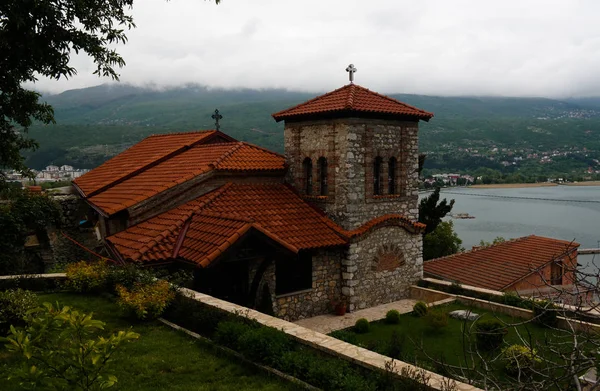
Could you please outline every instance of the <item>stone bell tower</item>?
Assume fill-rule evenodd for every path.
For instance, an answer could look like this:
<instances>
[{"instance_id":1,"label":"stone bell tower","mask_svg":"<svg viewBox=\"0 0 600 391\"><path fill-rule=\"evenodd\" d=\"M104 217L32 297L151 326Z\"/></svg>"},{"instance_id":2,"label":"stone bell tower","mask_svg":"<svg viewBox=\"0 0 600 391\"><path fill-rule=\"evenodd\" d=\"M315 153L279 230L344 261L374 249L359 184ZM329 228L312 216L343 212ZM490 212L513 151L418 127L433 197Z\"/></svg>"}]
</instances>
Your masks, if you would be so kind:
<instances>
[{"instance_id":1,"label":"stone bell tower","mask_svg":"<svg viewBox=\"0 0 600 391\"><path fill-rule=\"evenodd\" d=\"M353 83L354 66L350 65L347 69L350 75L350 84L273 115L276 121L285 121L285 152L289 168L287 180L308 200L319 206L333 220L349 231L370 220L388 214L399 214L413 220L418 218L418 120L429 121L433 114L372 91Z\"/></svg>"}]
</instances>

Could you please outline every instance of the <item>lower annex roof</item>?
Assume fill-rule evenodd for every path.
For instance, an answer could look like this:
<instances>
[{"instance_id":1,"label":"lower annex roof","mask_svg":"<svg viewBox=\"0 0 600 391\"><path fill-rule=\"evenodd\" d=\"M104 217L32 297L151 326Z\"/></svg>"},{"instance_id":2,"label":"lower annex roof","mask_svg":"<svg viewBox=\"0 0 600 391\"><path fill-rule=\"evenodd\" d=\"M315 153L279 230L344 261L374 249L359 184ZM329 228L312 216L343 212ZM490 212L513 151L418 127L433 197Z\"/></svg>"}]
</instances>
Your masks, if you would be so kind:
<instances>
[{"instance_id":1,"label":"lower annex roof","mask_svg":"<svg viewBox=\"0 0 600 391\"><path fill-rule=\"evenodd\" d=\"M144 262L164 262L182 259L202 267L209 265L248 232L253 230L265 235L294 253L303 250L347 245L351 239L364 234L382 224L391 224L401 226L411 232L420 233L425 228L423 224L413 222L399 215L390 215L379 217L352 231L347 231L338 226L304 201L293 189L284 184L239 184L229 183L196 199L129 228L107 238L107 242L123 259Z\"/></svg>"}]
</instances>

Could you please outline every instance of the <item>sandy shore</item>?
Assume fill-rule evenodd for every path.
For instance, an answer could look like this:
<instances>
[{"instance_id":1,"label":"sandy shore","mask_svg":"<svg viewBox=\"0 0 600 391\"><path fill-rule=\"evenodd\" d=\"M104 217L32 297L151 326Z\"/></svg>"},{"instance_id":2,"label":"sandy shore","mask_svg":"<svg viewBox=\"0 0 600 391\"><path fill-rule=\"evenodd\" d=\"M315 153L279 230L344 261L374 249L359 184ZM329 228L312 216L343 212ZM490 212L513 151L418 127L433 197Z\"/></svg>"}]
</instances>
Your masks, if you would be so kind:
<instances>
[{"instance_id":1,"label":"sandy shore","mask_svg":"<svg viewBox=\"0 0 600 391\"><path fill-rule=\"evenodd\" d=\"M550 187L559 186L558 184L552 183L517 183L513 184L492 184L484 185L486 184L468 186L471 188L520 188L543 187ZM564 186L600 186L600 181L589 181L585 182L581 182L564 184Z\"/></svg>"}]
</instances>

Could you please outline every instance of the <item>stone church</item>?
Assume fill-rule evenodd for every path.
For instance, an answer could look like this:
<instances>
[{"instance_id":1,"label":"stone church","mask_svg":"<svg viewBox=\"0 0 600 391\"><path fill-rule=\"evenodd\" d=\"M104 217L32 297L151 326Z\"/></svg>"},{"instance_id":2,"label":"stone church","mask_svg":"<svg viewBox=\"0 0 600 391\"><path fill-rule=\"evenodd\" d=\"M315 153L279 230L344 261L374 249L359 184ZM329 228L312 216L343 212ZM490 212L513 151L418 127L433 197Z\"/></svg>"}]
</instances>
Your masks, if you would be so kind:
<instances>
[{"instance_id":1,"label":"stone church","mask_svg":"<svg viewBox=\"0 0 600 391\"><path fill-rule=\"evenodd\" d=\"M346 302L350 311L406 298L408 287L422 276L422 224L418 223L418 122L432 118L433 114L351 83L343 87L272 115L275 121L284 121L285 156L234 139L219 130L178 133L150 136L73 182L74 186L91 208L90 214L107 249L115 260L153 266L188 267L194 270L195 289L240 304L270 312L285 319L294 320L331 312L334 303Z\"/></svg>"}]
</instances>

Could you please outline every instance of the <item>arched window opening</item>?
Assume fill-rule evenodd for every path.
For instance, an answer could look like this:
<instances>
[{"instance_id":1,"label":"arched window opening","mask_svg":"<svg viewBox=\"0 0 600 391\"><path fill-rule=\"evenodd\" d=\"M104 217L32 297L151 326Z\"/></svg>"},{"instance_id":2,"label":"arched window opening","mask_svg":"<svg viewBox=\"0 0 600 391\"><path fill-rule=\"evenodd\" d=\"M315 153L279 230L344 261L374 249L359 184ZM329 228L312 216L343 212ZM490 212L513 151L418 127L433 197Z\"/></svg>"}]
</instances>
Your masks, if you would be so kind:
<instances>
[{"instance_id":1,"label":"arched window opening","mask_svg":"<svg viewBox=\"0 0 600 391\"><path fill-rule=\"evenodd\" d=\"M395 157L393 157L389 159L388 166L388 194L396 194L397 192L396 176L397 166L397 161Z\"/></svg>"},{"instance_id":2,"label":"arched window opening","mask_svg":"<svg viewBox=\"0 0 600 391\"><path fill-rule=\"evenodd\" d=\"M374 162L374 173L373 177L374 183L374 192L373 190L374 195L381 195L382 186L382 182L381 178L382 174L382 158L377 156Z\"/></svg>"},{"instance_id":3,"label":"arched window opening","mask_svg":"<svg viewBox=\"0 0 600 391\"><path fill-rule=\"evenodd\" d=\"M328 177L328 169L327 160L325 157L321 157L318 161L318 171L320 187L320 195L325 196L328 194L328 183L327 185Z\"/></svg>"},{"instance_id":4,"label":"arched window opening","mask_svg":"<svg viewBox=\"0 0 600 391\"><path fill-rule=\"evenodd\" d=\"M305 194L310 195L312 195L312 186L313 188L312 179L312 161L309 157L305 158L303 162L304 184L304 188Z\"/></svg>"}]
</instances>

